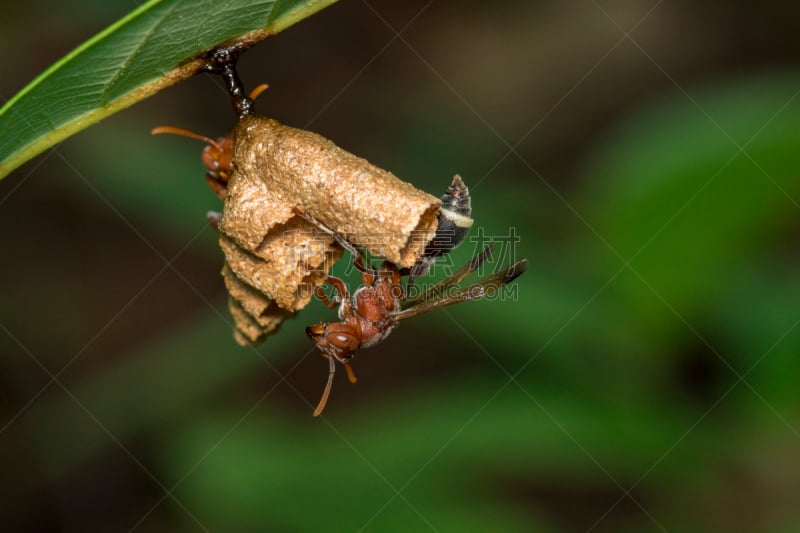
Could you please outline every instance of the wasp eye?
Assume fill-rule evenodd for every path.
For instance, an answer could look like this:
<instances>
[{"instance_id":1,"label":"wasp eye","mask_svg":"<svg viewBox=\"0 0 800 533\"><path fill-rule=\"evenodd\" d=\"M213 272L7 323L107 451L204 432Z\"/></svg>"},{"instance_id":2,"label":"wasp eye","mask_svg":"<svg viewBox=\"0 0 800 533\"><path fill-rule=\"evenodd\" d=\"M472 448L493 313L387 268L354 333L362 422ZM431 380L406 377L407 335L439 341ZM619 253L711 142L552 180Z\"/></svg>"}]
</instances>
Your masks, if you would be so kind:
<instances>
[{"instance_id":1,"label":"wasp eye","mask_svg":"<svg viewBox=\"0 0 800 533\"><path fill-rule=\"evenodd\" d=\"M326 327L326 323L322 323L306 327L306 333L309 338L313 339L320 336L324 335Z\"/></svg>"},{"instance_id":2,"label":"wasp eye","mask_svg":"<svg viewBox=\"0 0 800 533\"><path fill-rule=\"evenodd\" d=\"M359 348L360 344L359 340L350 329L336 332L328 332L327 340L332 347L338 350L337 357L341 360L349 360L353 352ZM343 324L334 324L339 326L343 326Z\"/></svg>"}]
</instances>

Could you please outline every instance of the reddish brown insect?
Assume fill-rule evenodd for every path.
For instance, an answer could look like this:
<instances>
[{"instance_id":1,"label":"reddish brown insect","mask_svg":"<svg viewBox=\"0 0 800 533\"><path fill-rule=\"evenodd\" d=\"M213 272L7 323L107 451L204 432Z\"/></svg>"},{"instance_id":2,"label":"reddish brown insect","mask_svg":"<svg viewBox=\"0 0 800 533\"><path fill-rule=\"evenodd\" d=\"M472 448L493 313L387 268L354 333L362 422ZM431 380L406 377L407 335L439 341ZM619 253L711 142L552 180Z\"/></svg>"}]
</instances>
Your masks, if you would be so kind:
<instances>
[{"instance_id":1,"label":"reddish brown insect","mask_svg":"<svg viewBox=\"0 0 800 533\"><path fill-rule=\"evenodd\" d=\"M413 299L406 299L406 292L402 285L400 272L396 265L385 260L377 271L372 268L363 251L349 243L342 237L296 208L296 213L336 237L337 241L353 255L353 265L360 271L363 284L351 296L345 283L339 278L327 275L326 280L338 293L331 300L320 287L315 288L316 295L330 308L338 307L339 322L323 322L307 327L305 332L329 361L329 376L322 396L313 416L318 416L324 409L332 387L336 361L343 364L352 383L357 380L349 363L358 349L371 347L383 341L402 320L465 301L478 299L492 295L519 276L527 269L528 262L525 258L491 275L485 277L463 288L457 288L459 283L483 264L491 256L492 246L487 247L459 270Z\"/></svg>"},{"instance_id":2,"label":"reddish brown insect","mask_svg":"<svg viewBox=\"0 0 800 533\"><path fill-rule=\"evenodd\" d=\"M181 128L172 126L160 126L152 129L151 134L170 133L204 141L206 145L201 155L202 162L208 171L205 176L208 183L211 188L219 198L224 199L226 195L228 181L233 172L233 164L234 142L232 133L226 136L215 139ZM252 101L268 88L268 84L261 84L252 90L249 97Z\"/></svg>"}]
</instances>

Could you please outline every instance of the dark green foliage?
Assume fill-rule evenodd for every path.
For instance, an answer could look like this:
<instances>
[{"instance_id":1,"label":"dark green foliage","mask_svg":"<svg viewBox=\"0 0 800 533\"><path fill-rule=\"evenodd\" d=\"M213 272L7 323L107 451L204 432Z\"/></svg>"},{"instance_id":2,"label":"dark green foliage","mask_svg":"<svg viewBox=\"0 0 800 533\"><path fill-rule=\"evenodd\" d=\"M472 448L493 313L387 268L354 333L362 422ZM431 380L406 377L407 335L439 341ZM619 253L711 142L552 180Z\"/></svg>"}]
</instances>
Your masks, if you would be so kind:
<instances>
[{"instance_id":1,"label":"dark green foliage","mask_svg":"<svg viewBox=\"0 0 800 533\"><path fill-rule=\"evenodd\" d=\"M633 47L625 52L643 61L632 66L614 54L577 88L510 156L501 137L513 146L620 36L599 11L586 18L614 37L565 74L547 62L557 48L523 47L525 36L569 33L576 50L591 32L575 31L571 10L558 24L519 2L503 25L479 25L450 6L424 15L406 38L473 107L469 107L398 42L359 77L357 73L395 34L376 31L373 12L356 1L323 13L251 50L241 61L247 86L266 81L273 86L258 102L259 112L320 133L438 196L458 171L472 189L476 235L507 236L512 225L521 239L514 253L531 261L513 301L471 302L407 321L382 345L359 353L353 364L360 381L352 386L340 375L322 419L311 418L328 370L303 328L335 314L317 303L308 307L257 350L239 349L231 338L220 271L222 257L202 214L220 205L203 183L198 144L185 139L148 137L151 126L168 123L220 136L234 121L226 95L209 80L192 80L73 138L37 166L33 162L3 182L4 302L0 321L2 409L3 513L9 524L81 530L198 530L227 531L418 531L589 531L797 531L800 346L798 223L800 196L800 77L779 62L748 64L709 32L710 50L677 49L696 10L668 12L639 31L655 40L662 30L687 72L705 72L699 80L663 59L680 83L679 89ZM494 55L517 18L525 23L505 50L524 82L490 77L496 57L483 58L469 39L444 48L439 36L469 33ZM422 8L373 3L398 29ZM458 268L481 247L469 240L451 256ZM531 65L546 69L559 89L551 96ZM56 374L71 395L50 380L31 355ZM482 23L499 14L494 4L475 15ZM464 49L470 53L449 63L442 58ZM727 31L744 31L733 13ZM776 14L770 26L779 32L784 20ZM684 23L668 31L669 15Z\"/></svg>"}]
</instances>

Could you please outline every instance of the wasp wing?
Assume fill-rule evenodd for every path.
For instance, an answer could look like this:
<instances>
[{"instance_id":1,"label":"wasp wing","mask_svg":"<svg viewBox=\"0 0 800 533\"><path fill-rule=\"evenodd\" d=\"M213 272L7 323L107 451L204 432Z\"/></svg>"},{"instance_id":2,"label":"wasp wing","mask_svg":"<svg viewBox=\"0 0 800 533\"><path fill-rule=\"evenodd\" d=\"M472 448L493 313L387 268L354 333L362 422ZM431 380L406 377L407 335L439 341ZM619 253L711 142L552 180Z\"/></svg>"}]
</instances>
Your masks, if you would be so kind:
<instances>
[{"instance_id":1,"label":"wasp wing","mask_svg":"<svg viewBox=\"0 0 800 533\"><path fill-rule=\"evenodd\" d=\"M431 299L424 300L420 299L414 301L412 305L394 314L390 318L393 323L465 301L480 299L493 294L525 272L528 266L528 259L523 259L502 270L475 282L454 292L449 291L454 285L450 285Z\"/></svg>"},{"instance_id":2,"label":"wasp wing","mask_svg":"<svg viewBox=\"0 0 800 533\"><path fill-rule=\"evenodd\" d=\"M402 305L403 309L411 308L423 302L440 298L441 296L446 294L451 288L456 286L469 275L480 267L486 260L490 258L495 245L489 245L479 254L473 257L470 262L448 277L427 289L418 296L411 299L407 299Z\"/></svg>"}]
</instances>

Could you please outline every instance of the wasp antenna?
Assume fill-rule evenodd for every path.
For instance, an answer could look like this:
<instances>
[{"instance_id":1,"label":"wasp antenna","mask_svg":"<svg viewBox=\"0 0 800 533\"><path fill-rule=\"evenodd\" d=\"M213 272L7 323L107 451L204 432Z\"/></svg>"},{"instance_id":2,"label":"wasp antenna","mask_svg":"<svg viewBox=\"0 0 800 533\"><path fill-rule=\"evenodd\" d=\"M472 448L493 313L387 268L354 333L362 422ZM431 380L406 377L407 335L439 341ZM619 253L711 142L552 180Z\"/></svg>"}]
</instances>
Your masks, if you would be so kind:
<instances>
[{"instance_id":1,"label":"wasp antenna","mask_svg":"<svg viewBox=\"0 0 800 533\"><path fill-rule=\"evenodd\" d=\"M335 362L333 356L328 356L330 364L329 370L329 374L327 382L321 398L313 414L313 416L317 417L321 414L325 407L332 387L333 379L335 371Z\"/></svg>"},{"instance_id":2,"label":"wasp antenna","mask_svg":"<svg viewBox=\"0 0 800 533\"><path fill-rule=\"evenodd\" d=\"M151 134L164 134L164 133L177 135L191 138L203 141L212 146L218 149L222 149L217 141L208 137L182 128L171 126L160 126L151 130Z\"/></svg>"},{"instance_id":3,"label":"wasp antenna","mask_svg":"<svg viewBox=\"0 0 800 533\"><path fill-rule=\"evenodd\" d=\"M350 383L354 384L358 381L357 380L356 376L350 364L346 362L344 364Z\"/></svg>"},{"instance_id":4,"label":"wasp antenna","mask_svg":"<svg viewBox=\"0 0 800 533\"><path fill-rule=\"evenodd\" d=\"M254 88L248 95L251 100L254 100L270 87L267 83L263 83Z\"/></svg>"}]
</instances>

